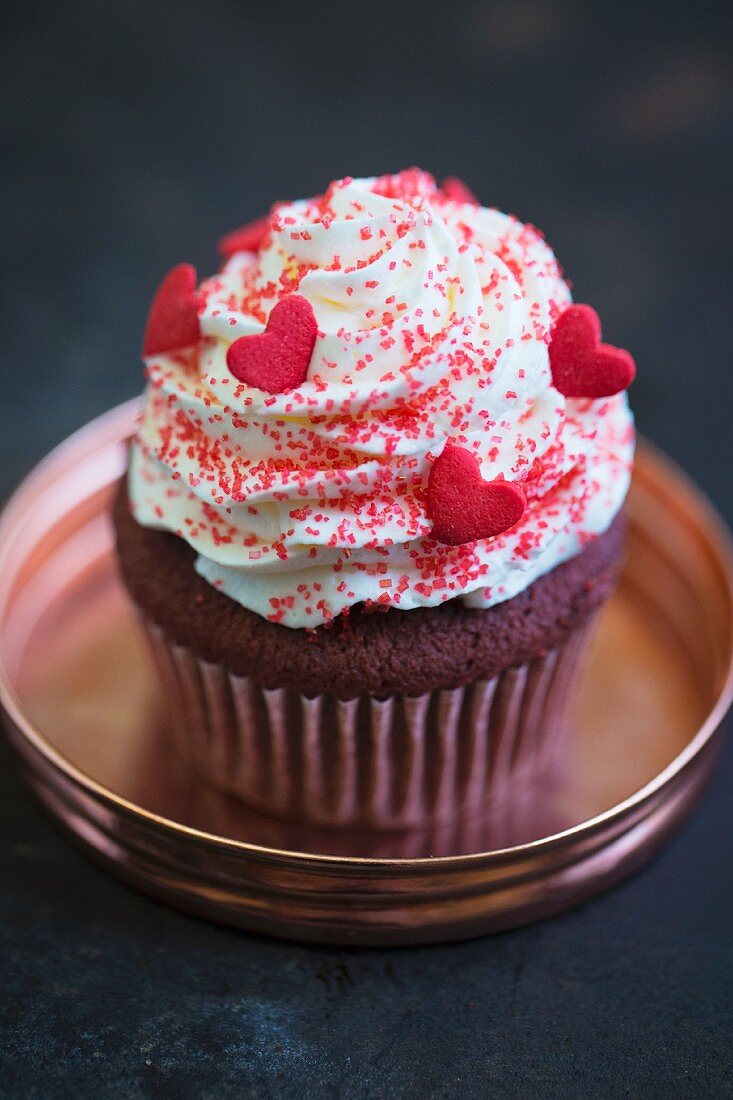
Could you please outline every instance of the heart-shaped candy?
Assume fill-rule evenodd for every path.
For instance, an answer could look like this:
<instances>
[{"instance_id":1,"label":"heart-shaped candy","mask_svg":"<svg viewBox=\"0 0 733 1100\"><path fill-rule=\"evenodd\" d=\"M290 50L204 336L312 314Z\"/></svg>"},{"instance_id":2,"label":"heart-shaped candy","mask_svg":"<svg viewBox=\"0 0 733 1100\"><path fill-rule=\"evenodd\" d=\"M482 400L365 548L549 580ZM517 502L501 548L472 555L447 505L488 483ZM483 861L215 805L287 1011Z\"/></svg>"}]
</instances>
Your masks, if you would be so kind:
<instances>
[{"instance_id":1,"label":"heart-shaped candy","mask_svg":"<svg viewBox=\"0 0 733 1100\"><path fill-rule=\"evenodd\" d=\"M230 232L220 239L217 247L221 256L228 259L236 253L243 251L258 251L269 228L269 219L266 215Z\"/></svg>"},{"instance_id":2,"label":"heart-shaped candy","mask_svg":"<svg viewBox=\"0 0 733 1100\"><path fill-rule=\"evenodd\" d=\"M481 476L479 465L473 454L465 448L449 444L435 460L430 471L427 493L427 509L433 524L433 536L437 541L449 545L458 545L495 536L509 529L521 519L527 505L524 491L515 483L499 478L486 482Z\"/></svg>"},{"instance_id":3,"label":"heart-shaped candy","mask_svg":"<svg viewBox=\"0 0 733 1100\"><path fill-rule=\"evenodd\" d=\"M183 263L176 266L168 273L156 292L148 316L143 343L143 357L181 349L197 343L200 337L200 329L195 291L197 281L196 270L192 265Z\"/></svg>"},{"instance_id":4,"label":"heart-shaped candy","mask_svg":"<svg viewBox=\"0 0 733 1100\"><path fill-rule=\"evenodd\" d=\"M310 303L301 295L291 294L281 299L272 310L264 332L241 337L232 343L227 352L227 366L237 380L272 394L285 392L305 382L317 334L317 323Z\"/></svg>"},{"instance_id":5,"label":"heart-shaped candy","mask_svg":"<svg viewBox=\"0 0 733 1100\"><path fill-rule=\"evenodd\" d=\"M455 202L475 205L479 205L478 200L471 190L464 181L457 177L448 177L441 181L440 188L445 198Z\"/></svg>"},{"instance_id":6,"label":"heart-shaped candy","mask_svg":"<svg viewBox=\"0 0 733 1100\"><path fill-rule=\"evenodd\" d=\"M566 397L595 399L610 396L625 390L635 378L636 368L632 356L625 350L601 343L601 325L597 313L589 305L575 304L565 309L552 327L549 348L549 356L554 387Z\"/></svg>"}]
</instances>

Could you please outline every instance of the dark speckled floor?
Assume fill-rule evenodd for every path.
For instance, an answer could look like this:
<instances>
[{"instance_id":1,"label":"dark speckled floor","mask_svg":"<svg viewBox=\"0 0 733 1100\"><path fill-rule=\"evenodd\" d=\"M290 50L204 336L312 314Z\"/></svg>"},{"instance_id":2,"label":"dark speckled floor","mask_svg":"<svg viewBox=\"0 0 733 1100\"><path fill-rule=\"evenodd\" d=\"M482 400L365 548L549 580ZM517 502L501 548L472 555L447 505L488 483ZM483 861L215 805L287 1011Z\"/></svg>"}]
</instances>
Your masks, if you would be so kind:
<instances>
[{"instance_id":1,"label":"dark speckled floor","mask_svg":"<svg viewBox=\"0 0 733 1100\"><path fill-rule=\"evenodd\" d=\"M333 175L392 169L409 163L464 176L484 199L539 223L555 246L581 298L598 306L609 339L635 349L641 373L632 395L641 429L681 461L733 520L729 450L733 410L730 341L730 257L731 7L712 3L587 4L530 0L432 5L338 4L292 14L232 2L8 3L2 4L2 364L0 497L47 449L74 428L140 388L137 348L149 296L163 271L180 258L212 267L215 236L261 211L273 197L312 193ZM3 975L0 1095L11 1097L516 1097L720 1097L732 1094L733 754L729 748L697 816L653 867L617 892L549 924L469 944L433 949L348 953L270 942L206 925L137 896L96 870L64 839L23 790L5 744L0 747L0 927Z\"/></svg>"}]
</instances>

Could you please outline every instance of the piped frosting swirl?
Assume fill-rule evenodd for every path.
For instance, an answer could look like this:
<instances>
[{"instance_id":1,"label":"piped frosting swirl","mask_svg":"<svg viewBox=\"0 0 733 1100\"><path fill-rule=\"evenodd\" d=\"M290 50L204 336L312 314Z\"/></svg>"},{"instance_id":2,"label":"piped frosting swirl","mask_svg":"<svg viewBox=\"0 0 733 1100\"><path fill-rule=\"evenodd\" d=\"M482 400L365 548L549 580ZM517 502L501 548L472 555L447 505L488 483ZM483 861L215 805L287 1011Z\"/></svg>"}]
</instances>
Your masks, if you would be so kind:
<instances>
[{"instance_id":1,"label":"piped frosting swirl","mask_svg":"<svg viewBox=\"0 0 733 1100\"><path fill-rule=\"evenodd\" d=\"M538 230L502 213L445 195L427 173L411 170L393 176L335 181L322 197L275 206L258 250L237 252L196 292L201 339L190 348L150 356L142 422L132 450L129 493L138 522L177 533L197 551L197 572L243 606L286 627L317 627L359 602L407 610L461 596L472 607L486 607L514 596L608 528L627 493L633 453L633 425L625 394L597 400L564 397L553 387L548 352L550 328L572 299L555 259ZM495 537L452 547L436 541L426 503L430 465L449 443L472 452L486 480L504 477L520 485L528 503L519 523ZM286 392L270 393L238 381L227 367L227 353L234 340L263 331L274 305L293 292L309 302L319 328L305 381Z\"/></svg>"}]
</instances>

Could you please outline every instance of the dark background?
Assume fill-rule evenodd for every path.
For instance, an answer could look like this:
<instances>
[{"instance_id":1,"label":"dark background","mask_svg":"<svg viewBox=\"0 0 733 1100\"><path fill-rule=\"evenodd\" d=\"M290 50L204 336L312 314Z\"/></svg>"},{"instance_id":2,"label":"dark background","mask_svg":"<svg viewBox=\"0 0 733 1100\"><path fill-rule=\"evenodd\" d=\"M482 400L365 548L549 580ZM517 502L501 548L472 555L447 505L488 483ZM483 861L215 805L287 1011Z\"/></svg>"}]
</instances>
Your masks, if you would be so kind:
<instances>
[{"instance_id":1,"label":"dark background","mask_svg":"<svg viewBox=\"0 0 733 1100\"><path fill-rule=\"evenodd\" d=\"M83 422L141 389L138 347L149 298L165 270L182 259L213 270L216 236L267 209L273 199L313 194L334 176L378 173L417 163L437 175L462 175L483 200L541 225L563 263L579 298L597 307L608 339L634 350L640 370L632 395L640 429L677 458L733 520L730 447L732 421L730 160L732 107L731 4L589 3L530 0L451 4L323 3L288 8L230 2L6 3L0 6L2 114L0 497L54 444ZM146 1097L281 1096L719 1097L733 1094L731 1043L733 924L733 754L729 751L697 816L650 870L614 893L553 922L482 941L432 949L350 953L272 942L206 925L135 895L97 871L62 838L25 793L5 745L0 750L0 929L4 942L1 1095Z\"/></svg>"}]
</instances>

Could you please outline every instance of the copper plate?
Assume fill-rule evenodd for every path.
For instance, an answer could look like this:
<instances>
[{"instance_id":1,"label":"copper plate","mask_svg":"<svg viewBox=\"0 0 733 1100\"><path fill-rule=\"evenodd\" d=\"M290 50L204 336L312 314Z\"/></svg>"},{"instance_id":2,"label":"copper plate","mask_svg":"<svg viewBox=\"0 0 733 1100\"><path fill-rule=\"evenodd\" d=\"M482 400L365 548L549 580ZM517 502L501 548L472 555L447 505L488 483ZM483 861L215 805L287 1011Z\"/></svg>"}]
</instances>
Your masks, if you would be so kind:
<instances>
[{"instance_id":1,"label":"copper plate","mask_svg":"<svg viewBox=\"0 0 733 1100\"><path fill-rule=\"evenodd\" d=\"M8 729L29 783L51 812L110 870L152 895L207 917L271 934L341 944L399 944L458 939L527 923L574 905L633 873L661 846L691 809L714 763L718 727L733 696L732 558L728 536L716 514L685 477L649 446L641 446L629 508L631 522L629 558L619 590L604 613L577 707L573 765L551 785L522 791L484 816L442 830L371 835L343 830L309 832L256 815L231 799L203 788L175 755L161 730L159 699L141 633L117 578L107 511L113 484L125 467L125 444L134 427L138 404L130 403L91 423L56 450L29 476L8 504L0 525L0 694Z\"/></svg>"}]
</instances>

